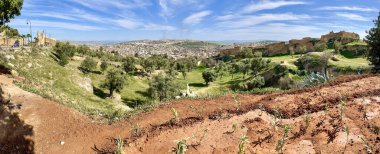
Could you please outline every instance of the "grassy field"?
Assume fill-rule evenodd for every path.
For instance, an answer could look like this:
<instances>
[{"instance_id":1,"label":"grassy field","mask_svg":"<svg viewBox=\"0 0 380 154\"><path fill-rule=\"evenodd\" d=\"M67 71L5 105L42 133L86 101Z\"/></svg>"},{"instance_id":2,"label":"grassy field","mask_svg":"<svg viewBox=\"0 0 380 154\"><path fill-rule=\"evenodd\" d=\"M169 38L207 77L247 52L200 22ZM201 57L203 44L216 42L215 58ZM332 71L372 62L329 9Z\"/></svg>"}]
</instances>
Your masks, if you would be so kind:
<instances>
[{"instance_id":1,"label":"grassy field","mask_svg":"<svg viewBox=\"0 0 380 154\"><path fill-rule=\"evenodd\" d=\"M122 104L116 103L109 99L104 99L92 94L92 93L85 90L78 85L76 80L85 76L79 72L77 68L76 62L74 62L65 67L58 65L56 61L51 58L51 49L45 49L35 53L21 52L13 52L12 54L16 56L16 60L11 61L15 66L18 73L25 79L21 82L17 83L20 87L26 90L56 101L68 106L76 109L92 117L103 117L113 113L116 109L121 107Z\"/></svg>"}]
</instances>

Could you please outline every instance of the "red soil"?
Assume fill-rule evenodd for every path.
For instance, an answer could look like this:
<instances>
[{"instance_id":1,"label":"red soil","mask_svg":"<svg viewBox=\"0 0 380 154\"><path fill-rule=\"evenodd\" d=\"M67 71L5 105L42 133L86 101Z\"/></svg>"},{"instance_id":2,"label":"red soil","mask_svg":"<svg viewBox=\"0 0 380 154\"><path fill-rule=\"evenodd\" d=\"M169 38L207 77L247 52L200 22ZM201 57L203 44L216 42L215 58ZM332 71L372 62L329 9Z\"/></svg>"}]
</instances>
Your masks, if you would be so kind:
<instances>
[{"instance_id":1,"label":"red soil","mask_svg":"<svg viewBox=\"0 0 380 154\"><path fill-rule=\"evenodd\" d=\"M124 140L124 149L126 153L172 153L171 151L176 145L175 140L186 139L189 146L188 153L236 153L238 149L239 139L242 135L246 135L250 141L246 145L246 153L275 153L276 146L283 133L281 126L287 124L291 126L291 130L285 141L284 153L367 153L361 137L372 147L373 153L378 153L380 149L380 136L374 133L374 126L380 126L379 116L380 106L380 76L348 76L337 79L329 84L314 88L282 93L255 95L238 95L238 104L230 95L208 100L180 100L163 104L149 112L138 114L132 118L109 125L97 123L76 111L22 90L12 84L12 80L0 75L0 82L7 93L11 94L11 104L21 108L13 108L11 113L16 113L15 118L21 128L25 127L27 131L14 131L5 124L0 123L0 128L7 128L10 134L17 134L4 137L0 134L0 146L4 145L9 148L0 149L0 153L86 153L109 153L115 150L114 138L121 136ZM167 122L172 118L170 108L174 107L179 114L180 120L177 124ZM277 109L282 115L282 119L273 130L273 115ZM341 120L338 107L342 99L346 103L344 115ZM310 114L310 124L306 129L304 120L306 112ZM131 133L132 128L138 125L142 133ZM343 131L346 125L350 131L348 138ZM232 124L239 126L233 133ZM25 148L12 151L17 146ZM324 112L327 106L330 112ZM0 117L0 121L8 115ZM364 120L364 112L368 118ZM207 133L203 132L207 129Z\"/></svg>"}]
</instances>

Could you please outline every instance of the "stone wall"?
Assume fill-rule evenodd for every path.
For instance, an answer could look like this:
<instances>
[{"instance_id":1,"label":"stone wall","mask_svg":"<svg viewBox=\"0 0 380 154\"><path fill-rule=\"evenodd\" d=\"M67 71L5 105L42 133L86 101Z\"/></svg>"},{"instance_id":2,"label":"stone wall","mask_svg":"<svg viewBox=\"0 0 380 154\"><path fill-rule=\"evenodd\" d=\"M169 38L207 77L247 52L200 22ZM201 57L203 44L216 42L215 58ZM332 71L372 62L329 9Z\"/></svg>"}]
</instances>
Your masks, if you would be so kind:
<instances>
[{"instance_id":1,"label":"stone wall","mask_svg":"<svg viewBox=\"0 0 380 154\"><path fill-rule=\"evenodd\" d=\"M326 42L332 42L337 41L343 44L345 44L360 40L360 36L358 34L354 33L347 32L343 31L337 33L331 32L329 34L323 35L321 37L321 41Z\"/></svg>"},{"instance_id":2,"label":"stone wall","mask_svg":"<svg viewBox=\"0 0 380 154\"><path fill-rule=\"evenodd\" d=\"M319 38L313 38L307 37L300 40L293 39L288 42L290 43L280 42L262 46L248 47L253 49L254 52L262 52L264 56L271 56L287 54L293 53L296 54L303 54L311 52L316 52L318 46L325 45L330 42L337 41L344 45L345 44L360 40L360 36L355 33L346 32L342 31L337 33L331 32L329 34L323 35ZM220 50L220 56L237 55L241 51L241 47L235 47L233 48ZM364 46L358 47L346 47L351 51L356 51L364 49Z\"/></svg>"}]
</instances>

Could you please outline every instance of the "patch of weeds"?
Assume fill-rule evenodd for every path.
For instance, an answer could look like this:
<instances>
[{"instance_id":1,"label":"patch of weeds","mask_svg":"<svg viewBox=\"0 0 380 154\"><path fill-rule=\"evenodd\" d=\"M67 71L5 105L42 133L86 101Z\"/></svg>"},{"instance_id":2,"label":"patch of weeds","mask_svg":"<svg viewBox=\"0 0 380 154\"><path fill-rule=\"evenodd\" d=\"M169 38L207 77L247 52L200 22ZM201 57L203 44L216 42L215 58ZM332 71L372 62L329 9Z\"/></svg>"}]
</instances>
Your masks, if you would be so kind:
<instances>
[{"instance_id":1,"label":"patch of weeds","mask_svg":"<svg viewBox=\"0 0 380 154\"><path fill-rule=\"evenodd\" d=\"M132 137L140 137L142 135L142 131L141 127L137 124L135 125L134 125L131 131Z\"/></svg>"},{"instance_id":2,"label":"patch of weeds","mask_svg":"<svg viewBox=\"0 0 380 154\"><path fill-rule=\"evenodd\" d=\"M362 136L361 139L366 150L368 154L372 154L373 153L373 149L372 146L367 142L369 141L366 141Z\"/></svg>"},{"instance_id":3,"label":"patch of weeds","mask_svg":"<svg viewBox=\"0 0 380 154\"><path fill-rule=\"evenodd\" d=\"M238 154L244 154L245 152L245 146L249 141L247 136L243 135L240 139L239 145L238 148Z\"/></svg>"},{"instance_id":4,"label":"patch of weeds","mask_svg":"<svg viewBox=\"0 0 380 154\"><path fill-rule=\"evenodd\" d=\"M123 141L119 136L116 140L117 148L115 152L115 154L124 154L123 147L124 142Z\"/></svg>"},{"instance_id":5,"label":"patch of weeds","mask_svg":"<svg viewBox=\"0 0 380 154\"><path fill-rule=\"evenodd\" d=\"M185 154L185 152L186 152L188 148L187 139L182 139L178 141L176 141L177 145L176 143L176 148L174 148L171 150L177 154Z\"/></svg>"},{"instance_id":6,"label":"patch of weeds","mask_svg":"<svg viewBox=\"0 0 380 154\"><path fill-rule=\"evenodd\" d=\"M283 151L283 147L285 146L286 142L286 140L291 129L290 126L286 125L283 127L283 134L281 138L278 142L276 147L276 151L280 153L284 152Z\"/></svg>"},{"instance_id":7,"label":"patch of weeds","mask_svg":"<svg viewBox=\"0 0 380 154\"><path fill-rule=\"evenodd\" d=\"M169 120L170 122L170 123L174 124L178 124L180 120L179 121L179 117L178 113L175 108L171 108L171 111L173 118Z\"/></svg>"}]
</instances>

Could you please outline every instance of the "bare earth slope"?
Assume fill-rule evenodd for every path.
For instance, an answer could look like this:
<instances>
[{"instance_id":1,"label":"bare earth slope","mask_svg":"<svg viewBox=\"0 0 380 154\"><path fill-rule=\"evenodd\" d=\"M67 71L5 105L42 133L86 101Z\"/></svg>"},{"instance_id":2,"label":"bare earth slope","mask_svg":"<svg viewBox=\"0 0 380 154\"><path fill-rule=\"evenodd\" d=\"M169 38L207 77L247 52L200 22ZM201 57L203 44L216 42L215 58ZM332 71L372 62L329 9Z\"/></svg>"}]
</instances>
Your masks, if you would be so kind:
<instances>
[{"instance_id":1,"label":"bare earth slope","mask_svg":"<svg viewBox=\"0 0 380 154\"><path fill-rule=\"evenodd\" d=\"M124 149L126 153L169 153L176 145L175 140L187 139L189 147L188 153L234 153L238 152L239 138L245 134L249 140L246 145L246 153L274 153L278 142L283 134L281 126L287 124L292 128L285 141L284 153L366 153L369 149L374 153L378 153L380 148L380 138L376 131L376 126L380 126L379 116L380 106L380 76L349 76L338 79L325 86L291 92L260 95L238 95L236 101L229 95L218 98L206 100L179 100L164 104L149 112L139 114L133 118L115 123L111 125L99 124L73 110L20 89L12 84L12 79L0 75L0 83L6 93L11 94L11 102L14 107L12 111L21 122L27 131L12 131L5 122L0 123L0 127L5 127L12 133L3 139L0 132L0 143L4 148L0 148L0 153L7 153L17 145L30 147L12 151L22 153L28 152L43 153L77 153L112 152L115 148L114 138L121 136L124 140ZM168 122L172 117L170 110L173 106L178 111L180 120L177 124ZM273 115L279 111L282 115L276 127L273 127ZM340 112L341 97L346 101L341 119ZM132 128L137 126L141 129L141 133L131 133ZM305 127L306 112L310 118L309 126ZM365 148L363 140L368 143L370 148ZM347 134L343 130L347 127L351 132ZM234 123L238 126L236 130L231 129ZM7 118L0 115L1 121ZM29 142L19 142L25 139Z\"/></svg>"}]
</instances>

